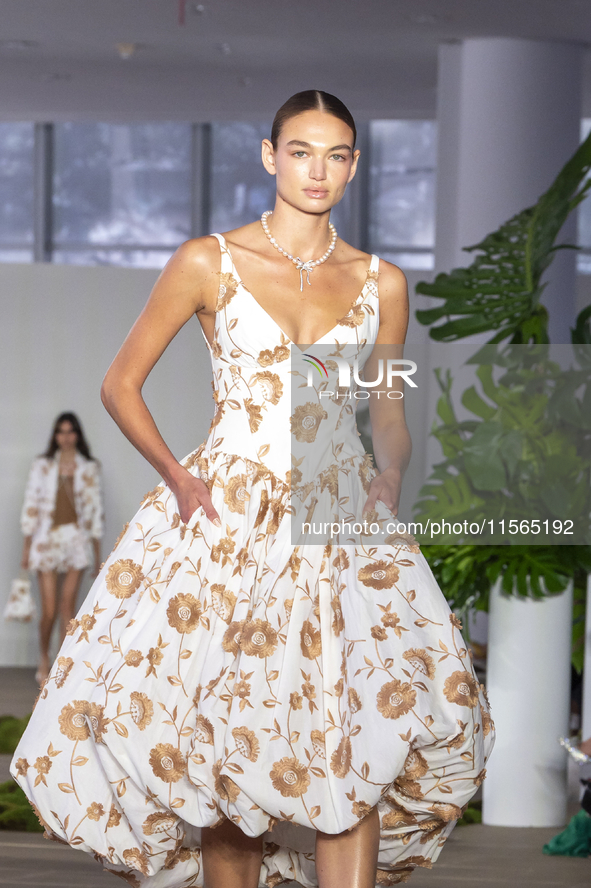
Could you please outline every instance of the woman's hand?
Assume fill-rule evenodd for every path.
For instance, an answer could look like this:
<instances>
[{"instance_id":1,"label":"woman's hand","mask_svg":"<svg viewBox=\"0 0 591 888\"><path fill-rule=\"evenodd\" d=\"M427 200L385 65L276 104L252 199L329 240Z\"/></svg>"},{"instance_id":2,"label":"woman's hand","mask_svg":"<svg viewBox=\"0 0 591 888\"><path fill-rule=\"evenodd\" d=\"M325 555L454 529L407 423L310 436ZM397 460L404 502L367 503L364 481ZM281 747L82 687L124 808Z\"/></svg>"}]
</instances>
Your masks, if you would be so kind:
<instances>
[{"instance_id":1,"label":"woman's hand","mask_svg":"<svg viewBox=\"0 0 591 888\"><path fill-rule=\"evenodd\" d=\"M402 473L397 469L389 467L373 479L370 484L368 498L363 508L363 514L373 510L378 500L382 502L395 516L397 516L402 482Z\"/></svg>"},{"instance_id":2,"label":"woman's hand","mask_svg":"<svg viewBox=\"0 0 591 888\"><path fill-rule=\"evenodd\" d=\"M183 480L176 484L173 491L177 499L180 517L183 523L187 524L198 508L203 508L205 515L216 527L221 527L220 518L212 504L210 492L205 482L197 478L187 471Z\"/></svg>"}]
</instances>

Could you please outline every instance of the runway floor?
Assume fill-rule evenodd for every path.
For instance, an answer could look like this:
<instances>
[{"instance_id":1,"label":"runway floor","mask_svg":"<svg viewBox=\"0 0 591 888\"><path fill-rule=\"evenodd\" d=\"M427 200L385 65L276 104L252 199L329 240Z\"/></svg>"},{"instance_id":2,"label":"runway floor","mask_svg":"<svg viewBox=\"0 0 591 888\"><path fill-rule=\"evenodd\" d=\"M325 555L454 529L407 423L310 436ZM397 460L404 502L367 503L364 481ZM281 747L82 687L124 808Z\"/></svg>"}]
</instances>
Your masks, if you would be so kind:
<instances>
[{"instance_id":1,"label":"runway floor","mask_svg":"<svg viewBox=\"0 0 591 888\"><path fill-rule=\"evenodd\" d=\"M411 888L525 888L588 888L591 883L591 860L544 856L541 851L542 845L556 833L555 829L515 829L473 825L455 829L433 871L417 870L409 882ZM0 831L0 885L4 888L20 888L25 885L49 888L116 888L122 881L102 871L93 859L81 852L46 840L39 834ZM0 668L0 714L24 715L31 710L37 692L32 669ZM9 756L0 756L0 782L8 779Z\"/></svg>"}]
</instances>

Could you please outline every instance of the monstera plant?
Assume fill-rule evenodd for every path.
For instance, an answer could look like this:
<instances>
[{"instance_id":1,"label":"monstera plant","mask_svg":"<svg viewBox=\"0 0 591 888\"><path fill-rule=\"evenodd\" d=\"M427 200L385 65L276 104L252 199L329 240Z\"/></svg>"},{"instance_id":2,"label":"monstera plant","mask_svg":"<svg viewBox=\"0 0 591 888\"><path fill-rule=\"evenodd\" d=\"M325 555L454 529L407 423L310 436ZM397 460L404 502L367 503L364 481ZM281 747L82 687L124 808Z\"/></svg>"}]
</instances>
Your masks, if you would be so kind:
<instances>
[{"instance_id":1,"label":"monstera plant","mask_svg":"<svg viewBox=\"0 0 591 888\"><path fill-rule=\"evenodd\" d=\"M450 273L440 273L432 283L422 282L415 287L417 293L444 300L436 307L415 312L420 323L431 327L429 334L434 340L448 342L455 341L471 335L492 331L491 344L508 340L512 343L548 343L548 311L540 302L545 286L541 279L559 249L574 248L567 244L557 244L556 240L566 219L585 197L591 185L587 176L591 168L591 133L560 172L550 187L534 206L523 210L478 244L464 249L477 254L470 267L453 269ZM574 333L578 342L591 341L590 322L591 308L579 316Z\"/></svg>"},{"instance_id":2,"label":"monstera plant","mask_svg":"<svg viewBox=\"0 0 591 888\"><path fill-rule=\"evenodd\" d=\"M580 365L565 374L552 367L546 357L537 368L538 378L530 381L531 409L504 422L517 386L527 386L527 367L506 367L505 379L493 379L492 367L499 361L476 358L481 393L472 385L460 399L475 418L459 422L453 407L450 376L437 375L442 393L438 406L439 424L433 431L443 449L444 461L435 466L421 492L416 515L467 515L482 513L482 486L488 500L499 492L498 510L510 489L513 509L522 507L531 514L531 489L526 489L532 466L527 464L527 423L533 434L553 434L557 449L554 464L558 476L578 474L580 491L575 504L547 496L543 508L567 510L576 506L577 513L589 516L589 476L583 455L591 427L591 386L575 399L579 371L588 372L588 350L575 347L591 344L591 306L580 312L570 336ZM548 343L548 310L540 303L545 286L543 279L557 251L574 247L556 241L566 219L585 197L591 186L591 134L559 173L554 182L534 206L525 209L467 251L476 255L470 266L439 274L433 282L419 282L415 292L440 300L439 306L415 312L419 322L430 327L429 336L438 342L454 342L475 334L492 333L489 344L506 343L517 345ZM591 545L534 545L521 541L516 545L425 545L424 551L452 607L487 609L490 585L501 576L504 592L539 597L562 591L572 578L575 588L575 614L573 663L581 669L586 574L591 570ZM560 418L561 408L571 413ZM581 445L573 448L573 438Z\"/></svg>"}]
</instances>

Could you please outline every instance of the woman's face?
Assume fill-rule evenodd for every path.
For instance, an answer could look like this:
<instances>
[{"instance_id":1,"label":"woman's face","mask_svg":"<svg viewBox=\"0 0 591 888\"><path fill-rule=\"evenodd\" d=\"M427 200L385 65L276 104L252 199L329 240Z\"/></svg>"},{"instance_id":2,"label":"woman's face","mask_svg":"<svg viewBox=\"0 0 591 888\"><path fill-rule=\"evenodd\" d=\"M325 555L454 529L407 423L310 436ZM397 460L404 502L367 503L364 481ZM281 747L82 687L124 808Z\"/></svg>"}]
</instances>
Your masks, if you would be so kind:
<instances>
[{"instance_id":1,"label":"woman's face","mask_svg":"<svg viewBox=\"0 0 591 888\"><path fill-rule=\"evenodd\" d=\"M359 152L353 150L353 133L346 123L329 113L317 110L309 110L289 119L284 124L279 137L276 151L268 140L263 141L262 152L263 162L267 171L276 176L278 195L287 203L302 211L310 213L323 213L328 211L343 198L346 186L355 174Z\"/></svg>"},{"instance_id":2,"label":"woman's face","mask_svg":"<svg viewBox=\"0 0 591 888\"><path fill-rule=\"evenodd\" d=\"M77 444L77 434L72 425L69 421L63 421L58 427L56 434L56 441L58 448L62 451L66 451L75 449Z\"/></svg>"}]
</instances>

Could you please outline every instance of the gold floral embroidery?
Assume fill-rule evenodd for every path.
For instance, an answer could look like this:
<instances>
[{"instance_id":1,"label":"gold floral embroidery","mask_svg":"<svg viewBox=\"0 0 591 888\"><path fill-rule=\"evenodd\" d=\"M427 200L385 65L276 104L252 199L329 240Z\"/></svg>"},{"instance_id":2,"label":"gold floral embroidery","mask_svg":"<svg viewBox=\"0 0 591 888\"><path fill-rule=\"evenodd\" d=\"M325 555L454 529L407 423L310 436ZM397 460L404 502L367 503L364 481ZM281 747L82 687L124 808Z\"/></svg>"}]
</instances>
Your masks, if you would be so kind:
<instances>
[{"instance_id":1,"label":"gold floral embroidery","mask_svg":"<svg viewBox=\"0 0 591 888\"><path fill-rule=\"evenodd\" d=\"M114 804L112 804L110 810L106 828L111 828L116 827L120 824L121 820L121 812L117 810Z\"/></svg>"},{"instance_id":2,"label":"gold floral embroidery","mask_svg":"<svg viewBox=\"0 0 591 888\"><path fill-rule=\"evenodd\" d=\"M126 665L133 667L137 667L142 663L143 657L141 651L137 650L131 650L126 653L124 658Z\"/></svg>"},{"instance_id":3,"label":"gold floral embroidery","mask_svg":"<svg viewBox=\"0 0 591 888\"><path fill-rule=\"evenodd\" d=\"M343 737L339 743L337 749L332 753L331 760L331 769L337 778L344 779L349 772L351 765L352 753L351 742L348 737Z\"/></svg>"},{"instance_id":4,"label":"gold floral embroidery","mask_svg":"<svg viewBox=\"0 0 591 888\"><path fill-rule=\"evenodd\" d=\"M226 487L224 493L224 501L232 513L245 514L245 505L251 497L246 488L246 475L240 474L231 478Z\"/></svg>"},{"instance_id":5,"label":"gold floral embroidery","mask_svg":"<svg viewBox=\"0 0 591 888\"><path fill-rule=\"evenodd\" d=\"M246 623L241 634L240 646L244 654L248 656L256 656L260 658L265 658L271 656L274 652L277 646L277 633L272 627L270 623L257 618L256 620Z\"/></svg>"},{"instance_id":6,"label":"gold floral embroidery","mask_svg":"<svg viewBox=\"0 0 591 888\"><path fill-rule=\"evenodd\" d=\"M138 728L142 731L151 723L154 711L152 702L147 695L141 692L132 692L130 696L130 704L131 718Z\"/></svg>"},{"instance_id":7,"label":"gold floral embroidery","mask_svg":"<svg viewBox=\"0 0 591 888\"><path fill-rule=\"evenodd\" d=\"M423 649L410 649L403 653L403 658L407 660L412 667L420 672L429 679L433 679L435 675L435 663L433 658Z\"/></svg>"},{"instance_id":8,"label":"gold floral embroidery","mask_svg":"<svg viewBox=\"0 0 591 888\"><path fill-rule=\"evenodd\" d=\"M176 782L182 778L185 772L186 766L184 757L180 750L169 743L159 743L150 751L149 762L155 776L167 783L171 783Z\"/></svg>"},{"instance_id":9,"label":"gold floral embroidery","mask_svg":"<svg viewBox=\"0 0 591 888\"><path fill-rule=\"evenodd\" d=\"M236 622L231 622L222 639L222 646L225 651L234 655L237 656L240 649L240 642L242 631L244 627L244 621L234 621Z\"/></svg>"},{"instance_id":10,"label":"gold floral embroidery","mask_svg":"<svg viewBox=\"0 0 591 888\"><path fill-rule=\"evenodd\" d=\"M195 733L195 737L198 741L209 745L213 745L214 739L214 730L210 721L202 715L198 715L196 720Z\"/></svg>"},{"instance_id":11,"label":"gold floral embroidery","mask_svg":"<svg viewBox=\"0 0 591 888\"><path fill-rule=\"evenodd\" d=\"M300 632L302 654L308 659L312 660L319 656L322 650L321 635L319 631L315 629L309 621L305 621Z\"/></svg>"},{"instance_id":12,"label":"gold floral embroidery","mask_svg":"<svg viewBox=\"0 0 591 888\"><path fill-rule=\"evenodd\" d=\"M222 311L230 302L235 295L239 283L232 274L224 273L219 273L219 288L216 306L216 312Z\"/></svg>"},{"instance_id":13,"label":"gold floral embroidery","mask_svg":"<svg viewBox=\"0 0 591 888\"><path fill-rule=\"evenodd\" d=\"M193 632L197 628L202 610L201 604L194 596L189 593L185 594L179 593L170 600L166 613L169 624L181 634L188 634Z\"/></svg>"},{"instance_id":14,"label":"gold floral embroidery","mask_svg":"<svg viewBox=\"0 0 591 888\"><path fill-rule=\"evenodd\" d=\"M290 419L292 433L299 442L311 443L315 441L320 424L324 420L328 418L326 411L318 404L309 402L304 405L298 405Z\"/></svg>"},{"instance_id":15,"label":"gold floral embroidery","mask_svg":"<svg viewBox=\"0 0 591 888\"><path fill-rule=\"evenodd\" d=\"M407 757L404 767L405 774L412 779L418 780L423 777L428 773L429 769L428 763L419 750L412 750Z\"/></svg>"},{"instance_id":16,"label":"gold floral embroidery","mask_svg":"<svg viewBox=\"0 0 591 888\"><path fill-rule=\"evenodd\" d=\"M15 768L17 772L18 776L25 776L30 766L26 758L19 758L15 763Z\"/></svg>"},{"instance_id":17,"label":"gold floral embroidery","mask_svg":"<svg viewBox=\"0 0 591 888\"><path fill-rule=\"evenodd\" d=\"M97 822L104 816L105 812L103 807L100 803L94 802L87 808L87 815L89 819Z\"/></svg>"},{"instance_id":18,"label":"gold floral embroidery","mask_svg":"<svg viewBox=\"0 0 591 888\"><path fill-rule=\"evenodd\" d=\"M132 596L138 589L144 578L141 565L137 564L131 559L123 559L113 563L109 568L105 581L108 591L117 598L122 599L126 599Z\"/></svg>"},{"instance_id":19,"label":"gold floral embroidery","mask_svg":"<svg viewBox=\"0 0 591 888\"><path fill-rule=\"evenodd\" d=\"M104 708L101 704L92 702L87 704L86 711L86 716L91 726L95 742L103 742L103 736L107 728L108 721L105 717Z\"/></svg>"},{"instance_id":20,"label":"gold floral embroidery","mask_svg":"<svg viewBox=\"0 0 591 888\"><path fill-rule=\"evenodd\" d=\"M267 370L254 374L253 379L253 383L258 383L261 387L264 399L274 405L278 404L283 394L283 384L280 378L277 374Z\"/></svg>"},{"instance_id":21,"label":"gold floral embroidery","mask_svg":"<svg viewBox=\"0 0 591 888\"><path fill-rule=\"evenodd\" d=\"M87 701L74 700L72 704L68 704L62 708L58 721L59 721L60 731L69 739L73 741L85 740L90 737L90 729L86 719L86 714L88 706Z\"/></svg>"},{"instance_id":22,"label":"gold floral embroidery","mask_svg":"<svg viewBox=\"0 0 591 888\"><path fill-rule=\"evenodd\" d=\"M445 680L443 692L449 701L458 705L474 708L478 702L478 684L472 675L465 671L456 671Z\"/></svg>"},{"instance_id":23,"label":"gold floral embroidery","mask_svg":"<svg viewBox=\"0 0 591 888\"><path fill-rule=\"evenodd\" d=\"M459 819L462 814L461 808L452 803L435 803L429 807L439 819L446 823Z\"/></svg>"},{"instance_id":24,"label":"gold floral embroidery","mask_svg":"<svg viewBox=\"0 0 591 888\"><path fill-rule=\"evenodd\" d=\"M230 591L222 584L212 584L211 588L212 600L212 607L216 614L226 623L230 623L236 602L236 595Z\"/></svg>"},{"instance_id":25,"label":"gold floral embroidery","mask_svg":"<svg viewBox=\"0 0 591 888\"><path fill-rule=\"evenodd\" d=\"M373 563L360 568L358 572L358 579L366 586L380 590L390 588L399 580L399 569L394 563L378 560Z\"/></svg>"},{"instance_id":26,"label":"gold floral embroidery","mask_svg":"<svg viewBox=\"0 0 591 888\"><path fill-rule=\"evenodd\" d=\"M365 306L362 304L354 304L351 308L348 313L337 322L339 325L354 328L360 326L364 320L364 310Z\"/></svg>"},{"instance_id":27,"label":"gold floral embroidery","mask_svg":"<svg viewBox=\"0 0 591 888\"><path fill-rule=\"evenodd\" d=\"M221 799L230 803L235 803L240 794L240 789L234 781L227 775L221 773L222 763L220 759L212 766L212 771L214 778L214 782L216 793Z\"/></svg>"},{"instance_id":28,"label":"gold floral embroidery","mask_svg":"<svg viewBox=\"0 0 591 888\"><path fill-rule=\"evenodd\" d=\"M249 428L252 433L257 432L263 419L261 406L254 403L252 399L246 398L244 401L244 406L248 416Z\"/></svg>"},{"instance_id":29,"label":"gold floral embroidery","mask_svg":"<svg viewBox=\"0 0 591 888\"><path fill-rule=\"evenodd\" d=\"M356 690L352 688L348 688L348 701L350 710L352 713L356 713L362 709L362 702L360 697Z\"/></svg>"},{"instance_id":30,"label":"gold floral embroidery","mask_svg":"<svg viewBox=\"0 0 591 888\"><path fill-rule=\"evenodd\" d=\"M58 688L62 687L67 679L71 671L74 664L73 658L65 657L59 657L57 663L57 667L55 675L55 683Z\"/></svg>"},{"instance_id":31,"label":"gold floral embroidery","mask_svg":"<svg viewBox=\"0 0 591 888\"><path fill-rule=\"evenodd\" d=\"M282 796L296 798L306 793L310 783L310 776L307 768L294 757L284 757L279 761L274 763L270 775L273 786Z\"/></svg>"},{"instance_id":32,"label":"gold floral embroidery","mask_svg":"<svg viewBox=\"0 0 591 888\"><path fill-rule=\"evenodd\" d=\"M379 712L386 718L397 719L411 710L416 705L416 692L409 683L394 679L382 686L377 696L377 707Z\"/></svg>"},{"instance_id":33,"label":"gold floral embroidery","mask_svg":"<svg viewBox=\"0 0 591 888\"><path fill-rule=\"evenodd\" d=\"M232 729L232 735L235 741L238 750L242 756L252 762L256 762L260 751L260 746L258 741L254 732L246 727L240 727Z\"/></svg>"},{"instance_id":34,"label":"gold floral embroidery","mask_svg":"<svg viewBox=\"0 0 591 888\"><path fill-rule=\"evenodd\" d=\"M334 634L338 637L345 627L340 601L338 598L333 598L331 602L331 606L334 614L332 624Z\"/></svg>"},{"instance_id":35,"label":"gold floral embroidery","mask_svg":"<svg viewBox=\"0 0 591 888\"><path fill-rule=\"evenodd\" d=\"M325 733L314 729L311 733L311 741L314 752L322 759L326 759L325 738ZM303 698L299 697L300 701ZM297 708L301 708L301 705Z\"/></svg>"},{"instance_id":36,"label":"gold floral embroidery","mask_svg":"<svg viewBox=\"0 0 591 888\"><path fill-rule=\"evenodd\" d=\"M144 853L139 848L135 847L134 848L123 850L123 859L126 865L140 872L145 875L148 875L148 859Z\"/></svg>"},{"instance_id":37,"label":"gold floral embroidery","mask_svg":"<svg viewBox=\"0 0 591 888\"><path fill-rule=\"evenodd\" d=\"M178 822L178 817L169 812L156 812L147 816L142 825L142 829L145 835L155 835L167 832L175 827Z\"/></svg>"}]
</instances>

